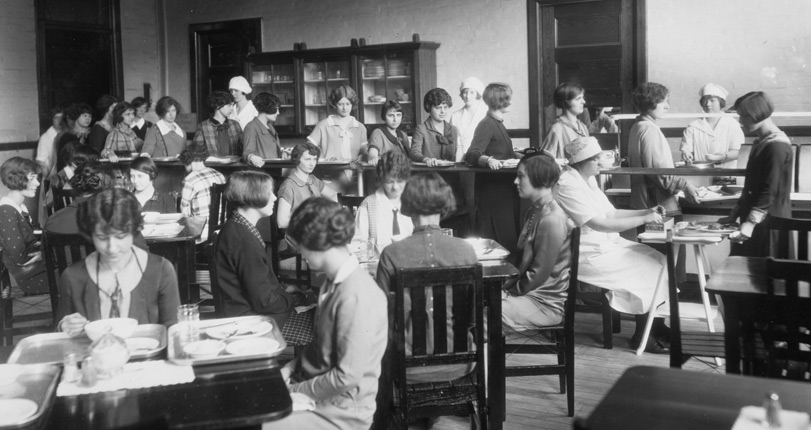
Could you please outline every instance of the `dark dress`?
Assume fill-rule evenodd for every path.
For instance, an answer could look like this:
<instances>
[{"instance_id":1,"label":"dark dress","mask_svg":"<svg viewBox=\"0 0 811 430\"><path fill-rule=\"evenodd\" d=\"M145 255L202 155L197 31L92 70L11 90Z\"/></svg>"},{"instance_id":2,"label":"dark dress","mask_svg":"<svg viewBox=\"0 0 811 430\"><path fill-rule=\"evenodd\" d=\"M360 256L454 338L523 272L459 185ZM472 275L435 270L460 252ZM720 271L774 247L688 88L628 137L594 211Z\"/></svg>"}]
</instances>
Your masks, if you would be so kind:
<instances>
[{"instance_id":1,"label":"dark dress","mask_svg":"<svg viewBox=\"0 0 811 430\"><path fill-rule=\"evenodd\" d=\"M132 128L133 131L136 135L142 141L146 140L145 139L146 134L149 128L153 126L154 124L149 121L145 120L143 125L142 127L138 127L134 126Z\"/></svg>"},{"instance_id":2,"label":"dark dress","mask_svg":"<svg viewBox=\"0 0 811 430\"><path fill-rule=\"evenodd\" d=\"M91 129L88 139L87 144L99 153L104 149L107 137L110 132L102 126L97 123L96 122Z\"/></svg>"},{"instance_id":3,"label":"dark dress","mask_svg":"<svg viewBox=\"0 0 811 430\"><path fill-rule=\"evenodd\" d=\"M481 237L495 240L510 251L512 255L516 255L518 232L520 224L520 202L514 182L516 175L500 173L484 173L480 172L476 174L475 187L477 213L475 225L476 234ZM487 163L481 158L486 155L501 160L516 158L511 139L508 134L502 122L488 113L476 128L471 145L465 156L465 161L474 166L486 167Z\"/></svg>"},{"instance_id":4,"label":"dark dress","mask_svg":"<svg viewBox=\"0 0 811 430\"><path fill-rule=\"evenodd\" d=\"M145 212L158 212L163 214L170 213L177 213L178 211L176 198L170 194L166 193L161 193L159 190L155 189L152 197L143 205L142 210Z\"/></svg>"},{"instance_id":5,"label":"dark dress","mask_svg":"<svg viewBox=\"0 0 811 430\"><path fill-rule=\"evenodd\" d=\"M43 294L49 291L45 265L43 260L26 266L22 265L30 259L29 254L40 250L39 244L34 235L31 223L11 205L3 204L0 208L0 249L2 249L2 262L21 288L27 294Z\"/></svg>"},{"instance_id":6,"label":"dark dress","mask_svg":"<svg viewBox=\"0 0 811 430\"><path fill-rule=\"evenodd\" d=\"M731 255L760 257L770 256L771 237L766 222L769 216L791 218L791 204L790 200L792 167L793 157L788 137L782 132L776 132L766 137L756 140L753 146L747 163L744 188L734 211L742 224L750 218L758 218L760 214L766 214L754 228L751 238L740 244L733 243L731 247Z\"/></svg>"}]
</instances>

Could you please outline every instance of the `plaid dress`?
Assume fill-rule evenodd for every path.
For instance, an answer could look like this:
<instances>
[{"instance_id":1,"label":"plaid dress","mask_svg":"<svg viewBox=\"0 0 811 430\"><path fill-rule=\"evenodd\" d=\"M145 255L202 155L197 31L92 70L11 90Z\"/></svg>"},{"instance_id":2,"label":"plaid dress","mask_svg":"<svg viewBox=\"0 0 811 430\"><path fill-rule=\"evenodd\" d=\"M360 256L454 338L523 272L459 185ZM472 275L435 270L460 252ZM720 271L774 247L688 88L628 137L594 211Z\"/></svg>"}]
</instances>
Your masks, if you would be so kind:
<instances>
[{"instance_id":1,"label":"plaid dress","mask_svg":"<svg viewBox=\"0 0 811 430\"><path fill-rule=\"evenodd\" d=\"M241 155L242 151L243 132L238 122L230 119L221 124L212 118L209 118L199 124L193 139L193 145L205 145L211 155L218 156L237 155ZM217 142L221 131L225 131L228 137L227 145L223 142ZM220 148L229 148L227 152Z\"/></svg>"},{"instance_id":2,"label":"plaid dress","mask_svg":"<svg viewBox=\"0 0 811 430\"><path fill-rule=\"evenodd\" d=\"M210 195L210 188L215 184L221 184L225 183L225 177L219 172L205 166L203 169L191 172L183 179L183 186L181 194L181 212L186 216L203 216L208 217L211 198Z\"/></svg>"}]
</instances>

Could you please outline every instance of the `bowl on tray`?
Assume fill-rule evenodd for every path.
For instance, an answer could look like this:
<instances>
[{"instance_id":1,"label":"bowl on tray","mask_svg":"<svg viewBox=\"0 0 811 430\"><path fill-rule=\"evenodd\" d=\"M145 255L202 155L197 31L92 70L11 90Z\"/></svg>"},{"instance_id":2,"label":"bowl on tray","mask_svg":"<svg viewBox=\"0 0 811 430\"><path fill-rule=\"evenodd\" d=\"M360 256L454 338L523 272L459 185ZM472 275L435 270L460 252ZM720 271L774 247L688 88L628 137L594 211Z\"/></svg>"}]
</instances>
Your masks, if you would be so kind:
<instances>
[{"instance_id":1,"label":"bowl on tray","mask_svg":"<svg viewBox=\"0 0 811 430\"><path fill-rule=\"evenodd\" d=\"M91 322L85 325L84 330L88 337L94 342L108 331L118 337L125 339L131 336L133 332L138 325L138 321L132 318L110 318Z\"/></svg>"}]
</instances>

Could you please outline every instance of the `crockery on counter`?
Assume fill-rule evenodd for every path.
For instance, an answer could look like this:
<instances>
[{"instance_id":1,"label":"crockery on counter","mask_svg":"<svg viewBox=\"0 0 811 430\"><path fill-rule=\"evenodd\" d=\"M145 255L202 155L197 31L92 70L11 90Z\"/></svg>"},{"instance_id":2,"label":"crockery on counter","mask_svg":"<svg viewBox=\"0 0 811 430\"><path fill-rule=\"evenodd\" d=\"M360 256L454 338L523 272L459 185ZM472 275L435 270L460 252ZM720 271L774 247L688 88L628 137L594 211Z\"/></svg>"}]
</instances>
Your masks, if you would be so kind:
<instances>
[{"instance_id":1,"label":"crockery on counter","mask_svg":"<svg viewBox=\"0 0 811 430\"><path fill-rule=\"evenodd\" d=\"M24 366L17 364L0 364L0 386L8 385L16 381L19 376L24 372Z\"/></svg>"},{"instance_id":2,"label":"crockery on counter","mask_svg":"<svg viewBox=\"0 0 811 430\"><path fill-rule=\"evenodd\" d=\"M226 343L218 340L201 340L199 341L191 342L183 347L183 352L195 359L203 359L216 357L218 355L226 348Z\"/></svg>"},{"instance_id":3,"label":"crockery on counter","mask_svg":"<svg viewBox=\"0 0 811 430\"><path fill-rule=\"evenodd\" d=\"M109 318L90 322L84 326L84 330L88 337L93 341L97 340L109 330L114 335L124 339L130 337L135 329L138 325L138 321L132 318Z\"/></svg>"},{"instance_id":4,"label":"crockery on counter","mask_svg":"<svg viewBox=\"0 0 811 430\"><path fill-rule=\"evenodd\" d=\"M38 409L37 403L29 399L21 398L9 398L7 399L0 399L0 426L9 426L17 424L21 424L36 413Z\"/></svg>"},{"instance_id":5,"label":"crockery on counter","mask_svg":"<svg viewBox=\"0 0 811 430\"><path fill-rule=\"evenodd\" d=\"M268 321L253 321L253 323L250 322L242 323L235 322L232 324L209 328L205 330L205 334L211 338L220 340L229 339L235 340L261 336L268 333L272 330L272 324Z\"/></svg>"},{"instance_id":6,"label":"crockery on counter","mask_svg":"<svg viewBox=\"0 0 811 430\"><path fill-rule=\"evenodd\" d=\"M279 342L274 339L266 338L257 338L253 339L246 339L235 341L227 345L226 350L227 353L233 355L252 355L270 353L277 351L280 346Z\"/></svg>"},{"instance_id":7,"label":"crockery on counter","mask_svg":"<svg viewBox=\"0 0 811 430\"><path fill-rule=\"evenodd\" d=\"M165 224L176 223L183 217L183 213L168 213L164 214L157 212L143 212L144 223L149 224Z\"/></svg>"},{"instance_id":8,"label":"crockery on counter","mask_svg":"<svg viewBox=\"0 0 811 430\"><path fill-rule=\"evenodd\" d=\"M152 224L145 224L142 231L142 235L146 238L166 238L175 237L183 231L185 227L182 224L176 223Z\"/></svg>"},{"instance_id":9,"label":"crockery on counter","mask_svg":"<svg viewBox=\"0 0 811 430\"><path fill-rule=\"evenodd\" d=\"M131 337L124 340L126 344L128 349L133 352L138 351L148 351L157 348L160 344L159 340L149 337Z\"/></svg>"}]
</instances>

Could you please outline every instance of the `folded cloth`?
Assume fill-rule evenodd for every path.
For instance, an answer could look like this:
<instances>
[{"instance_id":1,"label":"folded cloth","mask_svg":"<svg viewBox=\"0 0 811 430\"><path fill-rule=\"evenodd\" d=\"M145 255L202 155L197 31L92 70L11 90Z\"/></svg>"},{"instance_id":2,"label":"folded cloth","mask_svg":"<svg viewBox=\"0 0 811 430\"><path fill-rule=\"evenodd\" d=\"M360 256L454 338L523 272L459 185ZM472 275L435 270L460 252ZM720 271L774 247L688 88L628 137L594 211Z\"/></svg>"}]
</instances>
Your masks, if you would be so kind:
<instances>
[{"instance_id":1,"label":"folded cloth","mask_svg":"<svg viewBox=\"0 0 811 430\"><path fill-rule=\"evenodd\" d=\"M744 406L733 426L732 430L762 430L765 428L770 428L766 424L766 412L763 407L755 406ZM781 425L778 429L789 430L806 430L809 426L809 413L786 410L780 410L779 415Z\"/></svg>"},{"instance_id":2,"label":"folded cloth","mask_svg":"<svg viewBox=\"0 0 811 430\"><path fill-rule=\"evenodd\" d=\"M135 389L189 383L195 380L193 368L189 365L178 365L165 361L145 361L125 364L122 372L106 380L100 380L93 387L84 387L75 382L61 382L57 389L57 396L63 397L126 389Z\"/></svg>"}]
</instances>

